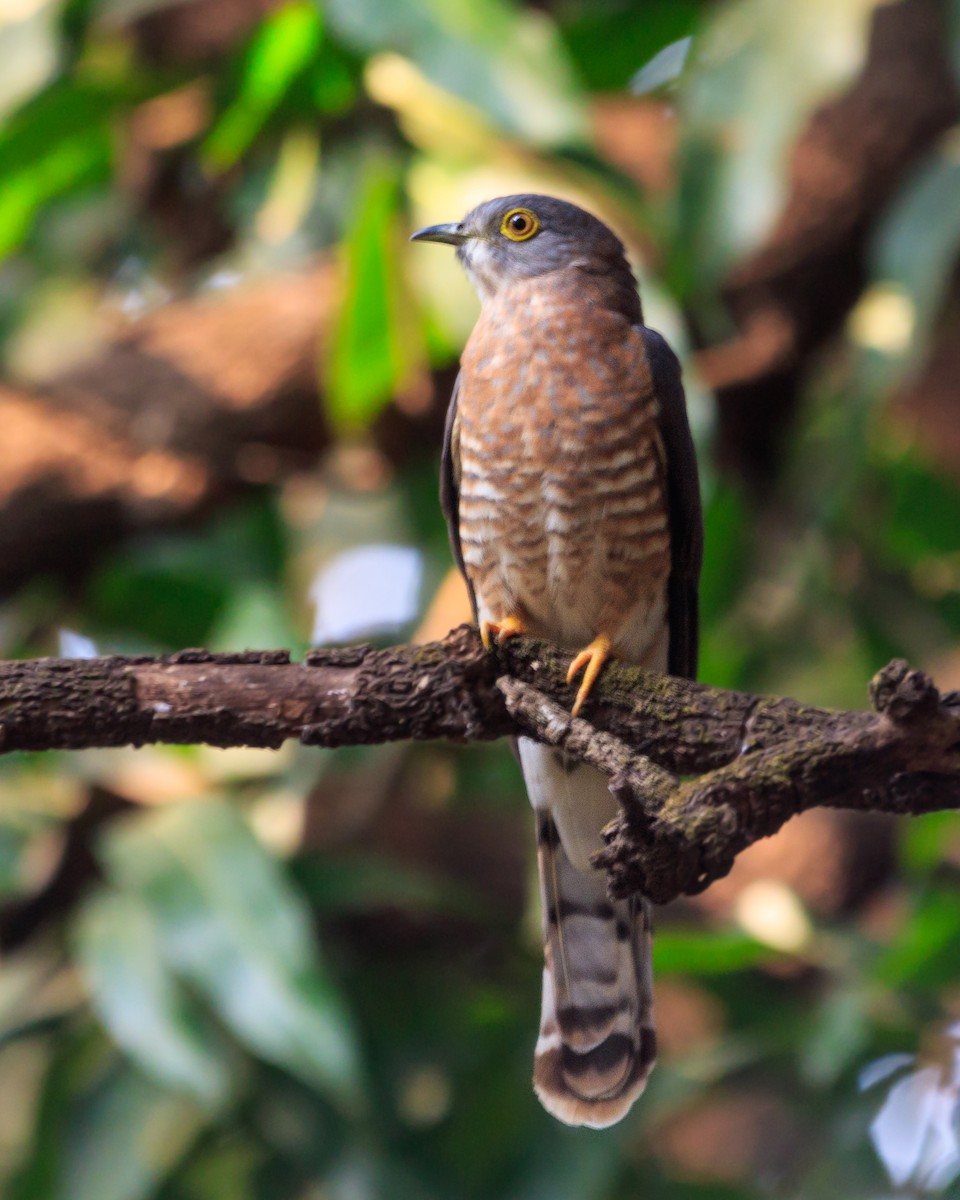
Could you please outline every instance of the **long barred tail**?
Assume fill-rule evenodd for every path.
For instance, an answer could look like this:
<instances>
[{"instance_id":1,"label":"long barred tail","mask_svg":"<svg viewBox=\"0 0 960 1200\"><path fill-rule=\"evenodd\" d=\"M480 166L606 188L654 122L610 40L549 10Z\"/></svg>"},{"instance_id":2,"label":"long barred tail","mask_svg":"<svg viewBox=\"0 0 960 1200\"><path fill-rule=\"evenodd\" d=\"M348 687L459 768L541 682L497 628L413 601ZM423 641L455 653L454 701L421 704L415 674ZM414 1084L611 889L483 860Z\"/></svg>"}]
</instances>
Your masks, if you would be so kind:
<instances>
[{"instance_id":1,"label":"long barred tail","mask_svg":"<svg viewBox=\"0 0 960 1200\"><path fill-rule=\"evenodd\" d=\"M599 845L599 830L613 812L613 802L604 777L584 766L568 772L554 752L529 743L521 746L521 756L537 819L538 858L545 950L541 1021L534 1062L534 1089L547 1111L567 1124L603 1128L620 1120L643 1090L656 1056L656 1038L653 1024L650 910L644 900L609 901L605 873L590 868L587 854ZM549 794L552 804L541 803Z\"/></svg>"}]
</instances>

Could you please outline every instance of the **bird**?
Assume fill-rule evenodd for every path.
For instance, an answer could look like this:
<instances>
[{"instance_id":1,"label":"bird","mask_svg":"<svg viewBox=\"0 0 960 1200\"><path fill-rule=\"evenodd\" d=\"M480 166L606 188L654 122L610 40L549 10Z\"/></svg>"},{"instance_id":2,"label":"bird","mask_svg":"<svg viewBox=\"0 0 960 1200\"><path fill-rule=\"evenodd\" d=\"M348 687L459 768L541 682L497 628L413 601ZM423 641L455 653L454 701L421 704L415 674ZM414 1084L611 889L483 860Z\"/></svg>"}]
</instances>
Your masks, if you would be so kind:
<instances>
[{"instance_id":1,"label":"bird","mask_svg":"<svg viewBox=\"0 0 960 1200\"><path fill-rule=\"evenodd\" d=\"M678 359L660 334L645 326L638 288L621 241L602 220L574 204L547 195L517 194L484 201L459 221L420 229L410 240L451 244L481 300L480 315L465 345L447 416L440 473L440 496L453 550L487 649L521 633L545 639L573 653L567 683L579 682L571 713L581 713L604 663L611 657L689 678L697 675L698 589L703 539L697 467ZM516 743L524 780L535 815L544 946L540 1029L534 1052L533 1088L547 1112L568 1125L604 1128L622 1119L643 1090L656 1057L652 988L650 904L643 898L610 899L605 874L590 861L618 807L603 773L523 736Z\"/></svg>"}]
</instances>

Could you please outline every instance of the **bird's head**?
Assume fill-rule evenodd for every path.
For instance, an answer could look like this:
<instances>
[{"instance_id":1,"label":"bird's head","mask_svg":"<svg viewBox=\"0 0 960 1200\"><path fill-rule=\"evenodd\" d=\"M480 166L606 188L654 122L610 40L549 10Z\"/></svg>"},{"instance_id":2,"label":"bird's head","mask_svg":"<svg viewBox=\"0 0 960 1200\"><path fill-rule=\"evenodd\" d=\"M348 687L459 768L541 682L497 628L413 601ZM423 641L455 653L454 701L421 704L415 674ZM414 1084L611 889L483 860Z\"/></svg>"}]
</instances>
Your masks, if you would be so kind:
<instances>
[{"instance_id":1,"label":"bird's head","mask_svg":"<svg viewBox=\"0 0 960 1200\"><path fill-rule=\"evenodd\" d=\"M604 223L578 206L547 195L521 194L491 199L477 206L459 222L431 226L414 233L410 240L439 242L457 246L457 256L484 302L494 295L504 286L567 268L578 268L599 274L630 275L622 243Z\"/></svg>"}]
</instances>

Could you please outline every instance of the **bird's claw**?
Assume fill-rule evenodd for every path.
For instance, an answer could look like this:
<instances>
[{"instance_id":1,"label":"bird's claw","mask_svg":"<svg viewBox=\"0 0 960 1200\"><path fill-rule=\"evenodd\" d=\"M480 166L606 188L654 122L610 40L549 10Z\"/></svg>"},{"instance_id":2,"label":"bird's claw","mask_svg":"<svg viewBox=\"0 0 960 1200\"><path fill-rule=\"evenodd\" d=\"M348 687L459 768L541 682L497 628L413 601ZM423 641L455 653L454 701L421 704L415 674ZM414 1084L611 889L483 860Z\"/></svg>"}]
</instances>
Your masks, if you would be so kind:
<instances>
[{"instance_id":1,"label":"bird's claw","mask_svg":"<svg viewBox=\"0 0 960 1200\"><path fill-rule=\"evenodd\" d=\"M498 622L485 620L480 623L480 633L484 648L489 651L492 647L494 639L499 646L510 638L525 633L525 628L520 618L509 616Z\"/></svg>"},{"instance_id":2,"label":"bird's claw","mask_svg":"<svg viewBox=\"0 0 960 1200\"><path fill-rule=\"evenodd\" d=\"M599 635L590 645L579 652L572 661L568 670L566 680L568 684L572 683L582 669L584 672L571 713L574 718L578 715L610 653L612 641L605 635Z\"/></svg>"}]
</instances>

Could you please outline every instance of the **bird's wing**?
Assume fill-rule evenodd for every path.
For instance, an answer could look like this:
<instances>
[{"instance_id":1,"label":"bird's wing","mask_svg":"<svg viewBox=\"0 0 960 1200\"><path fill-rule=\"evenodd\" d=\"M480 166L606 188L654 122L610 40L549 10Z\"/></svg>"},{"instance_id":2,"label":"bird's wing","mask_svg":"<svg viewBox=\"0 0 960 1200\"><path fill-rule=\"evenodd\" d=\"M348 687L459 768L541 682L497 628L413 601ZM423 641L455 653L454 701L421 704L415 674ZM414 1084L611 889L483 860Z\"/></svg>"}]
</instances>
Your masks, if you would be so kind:
<instances>
[{"instance_id":1,"label":"bird's wing","mask_svg":"<svg viewBox=\"0 0 960 1200\"><path fill-rule=\"evenodd\" d=\"M695 452L687 414L685 396L678 359L662 336L649 328L641 327L654 388L659 401L659 429L666 458L666 479L672 563L668 587L669 653L669 671L676 675L695 679L697 670L699 626L698 615L698 590L703 551L703 520Z\"/></svg>"},{"instance_id":2,"label":"bird's wing","mask_svg":"<svg viewBox=\"0 0 960 1200\"><path fill-rule=\"evenodd\" d=\"M459 426L457 403L461 377L458 373L453 389L446 417L440 471L440 498L441 508L446 520L452 553L467 586L475 621L477 618L477 604L473 588L466 574L459 529L459 497L461 472L459 442Z\"/></svg>"}]
</instances>

